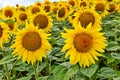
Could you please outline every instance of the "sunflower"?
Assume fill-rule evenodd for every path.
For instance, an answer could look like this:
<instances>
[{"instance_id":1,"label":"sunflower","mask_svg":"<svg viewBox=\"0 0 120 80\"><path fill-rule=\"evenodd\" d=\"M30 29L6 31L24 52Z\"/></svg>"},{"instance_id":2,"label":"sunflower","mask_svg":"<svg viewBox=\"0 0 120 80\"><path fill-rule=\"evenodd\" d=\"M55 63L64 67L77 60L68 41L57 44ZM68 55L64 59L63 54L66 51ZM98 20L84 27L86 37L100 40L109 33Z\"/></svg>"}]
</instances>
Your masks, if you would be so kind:
<instances>
[{"instance_id":1,"label":"sunflower","mask_svg":"<svg viewBox=\"0 0 120 80\"><path fill-rule=\"evenodd\" d=\"M52 8L51 4L43 4L41 8L46 12L49 13L51 12L51 6Z\"/></svg>"},{"instance_id":2,"label":"sunflower","mask_svg":"<svg viewBox=\"0 0 120 80\"><path fill-rule=\"evenodd\" d=\"M83 1L79 1L78 5L78 9L80 7L86 8L89 8L89 4L90 5L88 1L84 0Z\"/></svg>"},{"instance_id":3,"label":"sunflower","mask_svg":"<svg viewBox=\"0 0 120 80\"><path fill-rule=\"evenodd\" d=\"M17 5L19 6L15 9L18 11L26 11L28 9L24 6L21 6Z\"/></svg>"},{"instance_id":4,"label":"sunflower","mask_svg":"<svg viewBox=\"0 0 120 80\"><path fill-rule=\"evenodd\" d=\"M25 23L28 19L29 16L28 11L17 11L16 18L18 23Z\"/></svg>"},{"instance_id":5,"label":"sunflower","mask_svg":"<svg viewBox=\"0 0 120 80\"><path fill-rule=\"evenodd\" d=\"M7 6L3 8L2 11L2 15L3 17L1 18L6 19L14 19L15 17L15 15L16 11L14 7L10 6Z\"/></svg>"},{"instance_id":6,"label":"sunflower","mask_svg":"<svg viewBox=\"0 0 120 80\"><path fill-rule=\"evenodd\" d=\"M109 9L107 11L110 13L112 13L116 11L116 4L114 3L110 3L109 5Z\"/></svg>"},{"instance_id":7,"label":"sunflower","mask_svg":"<svg viewBox=\"0 0 120 80\"><path fill-rule=\"evenodd\" d=\"M101 17L105 16L108 12L107 13L108 5L109 4L105 4L107 3L103 0L99 1L95 1L93 4L93 7L92 7L96 12L100 14Z\"/></svg>"},{"instance_id":8,"label":"sunflower","mask_svg":"<svg viewBox=\"0 0 120 80\"><path fill-rule=\"evenodd\" d=\"M62 37L66 39L65 44L62 49L62 51L66 51L67 49L67 53L65 54L65 58L67 58L70 54L70 63L73 64L77 64L75 63L79 62L79 64L82 68L82 66L86 67L87 65L89 68L89 65L94 64L95 64L95 60L98 60L97 56L101 56L103 55L99 52L104 52L104 50L103 49L108 45L105 43L106 39L103 35L104 34L98 31L100 30L96 29L93 29L91 28L92 26L90 23L85 30L85 28L78 27L73 30L67 30L69 29L64 30L66 31L66 33L62 33Z\"/></svg>"},{"instance_id":9,"label":"sunflower","mask_svg":"<svg viewBox=\"0 0 120 80\"><path fill-rule=\"evenodd\" d=\"M44 29L45 31L49 31L51 29L53 20L52 19L48 14L43 11L39 12L38 14L32 15L30 23L31 21L33 25L34 23L34 26L38 26L39 29Z\"/></svg>"},{"instance_id":10,"label":"sunflower","mask_svg":"<svg viewBox=\"0 0 120 80\"><path fill-rule=\"evenodd\" d=\"M18 56L18 59L22 58L23 63L24 62L27 61L29 65L29 63L30 63L34 64L37 60L40 61L42 61L42 57L46 57L46 53L48 49L49 50L51 49L51 45L49 44L48 39L47 41L49 35L45 33L44 32L42 29L38 29L38 27L34 27L34 25L32 24L26 24L26 29L24 30L19 30L16 35L15 43L11 46L11 48L15 48L14 52L13 53L14 56Z\"/></svg>"},{"instance_id":11,"label":"sunflower","mask_svg":"<svg viewBox=\"0 0 120 80\"><path fill-rule=\"evenodd\" d=\"M0 22L0 47L3 48L3 45L2 45L5 41L6 43L10 40L8 40L9 37L8 32L9 30L6 24L2 22Z\"/></svg>"},{"instance_id":12,"label":"sunflower","mask_svg":"<svg viewBox=\"0 0 120 80\"><path fill-rule=\"evenodd\" d=\"M40 12L40 7L36 5L31 5L28 10L30 12L28 13L35 14L37 13Z\"/></svg>"},{"instance_id":13,"label":"sunflower","mask_svg":"<svg viewBox=\"0 0 120 80\"><path fill-rule=\"evenodd\" d=\"M89 23L92 23L92 28L97 28L101 29L101 25L100 27L101 22L101 18L97 12L91 9L83 9L82 11L82 9L78 11L77 12L75 15L76 16L73 22L73 26L75 27L80 25L85 28L86 28Z\"/></svg>"},{"instance_id":14,"label":"sunflower","mask_svg":"<svg viewBox=\"0 0 120 80\"><path fill-rule=\"evenodd\" d=\"M66 6L60 6L58 10L57 9L57 13L56 16L57 20L63 21L68 15L68 10L67 10Z\"/></svg>"},{"instance_id":15,"label":"sunflower","mask_svg":"<svg viewBox=\"0 0 120 80\"><path fill-rule=\"evenodd\" d=\"M10 35L15 33L17 29L17 23L15 22L6 22L7 25L9 29Z\"/></svg>"},{"instance_id":16,"label":"sunflower","mask_svg":"<svg viewBox=\"0 0 120 80\"><path fill-rule=\"evenodd\" d=\"M51 9L52 14L53 12L52 16L55 16L57 14L58 6L53 6Z\"/></svg>"},{"instance_id":17,"label":"sunflower","mask_svg":"<svg viewBox=\"0 0 120 80\"><path fill-rule=\"evenodd\" d=\"M75 0L68 0L68 4L69 4L73 7L75 7L77 4Z\"/></svg>"},{"instance_id":18,"label":"sunflower","mask_svg":"<svg viewBox=\"0 0 120 80\"><path fill-rule=\"evenodd\" d=\"M43 4L46 5L50 5L51 4L50 0L44 0Z\"/></svg>"},{"instance_id":19,"label":"sunflower","mask_svg":"<svg viewBox=\"0 0 120 80\"><path fill-rule=\"evenodd\" d=\"M40 1L36 1L34 4L34 5L39 6L43 5L42 4Z\"/></svg>"}]
</instances>

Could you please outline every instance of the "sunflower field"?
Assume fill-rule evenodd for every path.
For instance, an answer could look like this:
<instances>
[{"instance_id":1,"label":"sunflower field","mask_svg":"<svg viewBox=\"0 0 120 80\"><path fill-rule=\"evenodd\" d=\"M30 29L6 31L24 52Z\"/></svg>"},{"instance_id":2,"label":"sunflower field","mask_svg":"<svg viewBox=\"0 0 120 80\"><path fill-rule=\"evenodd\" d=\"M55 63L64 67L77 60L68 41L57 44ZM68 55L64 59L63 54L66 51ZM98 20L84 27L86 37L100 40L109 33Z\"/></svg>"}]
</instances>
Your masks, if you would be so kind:
<instances>
[{"instance_id":1,"label":"sunflower field","mask_svg":"<svg viewBox=\"0 0 120 80\"><path fill-rule=\"evenodd\" d=\"M48 0L44 0L44 2L37 1L29 6L22 6L18 4L15 6L6 6L0 9L0 80L120 80L120 1L118 0L66 0L61 0L54 2Z\"/></svg>"}]
</instances>

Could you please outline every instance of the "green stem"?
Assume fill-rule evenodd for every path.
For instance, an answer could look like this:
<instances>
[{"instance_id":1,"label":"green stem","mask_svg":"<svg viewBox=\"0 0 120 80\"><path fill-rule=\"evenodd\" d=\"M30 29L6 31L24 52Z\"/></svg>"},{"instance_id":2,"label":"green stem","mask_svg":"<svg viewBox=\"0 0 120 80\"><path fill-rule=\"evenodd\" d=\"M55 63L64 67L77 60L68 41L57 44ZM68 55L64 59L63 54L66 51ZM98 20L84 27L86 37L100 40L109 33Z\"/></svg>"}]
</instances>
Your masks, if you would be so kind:
<instances>
[{"instance_id":1,"label":"green stem","mask_svg":"<svg viewBox=\"0 0 120 80\"><path fill-rule=\"evenodd\" d=\"M35 63L33 66L35 74L35 79L38 80L38 73Z\"/></svg>"},{"instance_id":2,"label":"green stem","mask_svg":"<svg viewBox=\"0 0 120 80\"><path fill-rule=\"evenodd\" d=\"M4 65L4 67L5 67L7 80L10 80L10 77L8 67L6 62ZM3 57L5 57L5 53L3 51Z\"/></svg>"}]
</instances>

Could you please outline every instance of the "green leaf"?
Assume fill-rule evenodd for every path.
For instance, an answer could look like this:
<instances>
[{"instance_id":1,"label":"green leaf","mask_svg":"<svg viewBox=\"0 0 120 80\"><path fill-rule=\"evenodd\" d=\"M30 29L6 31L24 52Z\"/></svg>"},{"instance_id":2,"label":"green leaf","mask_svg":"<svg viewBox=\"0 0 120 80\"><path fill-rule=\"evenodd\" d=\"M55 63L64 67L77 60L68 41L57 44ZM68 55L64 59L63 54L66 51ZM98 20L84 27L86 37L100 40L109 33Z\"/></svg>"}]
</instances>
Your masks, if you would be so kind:
<instances>
[{"instance_id":1,"label":"green leaf","mask_svg":"<svg viewBox=\"0 0 120 80\"><path fill-rule=\"evenodd\" d=\"M59 64L62 65L68 68L70 68L71 65L70 62L66 62Z\"/></svg>"},{"instance_id":2,"label":"green leaf","mask_svg":"<svg viewBox=\"0 0 120 80\"><path fill-rule=\"evenodd\" d=\"M15 60L17 58L13 58L12 56L8 56L4 57L4 58L0 60L0 65L7 63L8 63Z\"/></svg>"},{"instance_id":3,"label":"green leaf","mask_svg":"<svg viewBox=\"0 0 120 80\"><path fill-rule=\"evenodd\" d=\"M120 54L116 53L111 53L111 56L116 59L120 60Z\"/></svg>"},{"instance_id":4,"label":"green leaf","mask_svg":"<svg viewBox=\"0 0 120 80\"><path fill-rule=\"evenodd\" d=\"M120 77L115 77L117 78L113 78L113 80L120 80Z\"/></svg>"},{"instance_id":5,"label":"green leaf","mask_svg":"<svg viewBox=\"0 0 120 80\"><path fill-rule=\"evenodd\" d=\"M40 69L38 69L39 71L40 72L46 67L47 63L48 62L42 62L38 68Z\"/></svg>"},{"instance_id":6,"label":"green leaf","mask_svg":"<svg viewBox=\"0 0 120 80\"><path fill-rule=\"evenodd\" d=\"M98 74L101 78L105 79L112 78L116 76L117 76L117 72L115 71L111 68L107 67L104 67L100 69L100 74Z\"/></svg>"},{"instance_id":7,"label":"green leaf","mask_svg":"<svg viewBox=\"0 0 120 80\"><path fill-rule=\"evenodd\" d=\"M120 49L120 47L117 42L108 42L107 51L115 51L119 49Z\"/></svg>"},{"instance_id":8,"label":"green leaf","mask_svg":"<svg viewBox=\"0 0 120 80\"><path fill-rule=\"evenodd\" d=\"M91 65L91 66L87 68L81 67L83 68L80 68L81 73L85 75L90 78L96 71L98 69L98 65Z\"/></svg>"},{"instance_id":9,"label":"green leaf","mask_svg":"<svg viewBox=\"0 0 120 80\"><path fill-rule=\"evenodd\" d=\"M64 80L69 80L72 75L77 73L79 70L79 66L78 65L74 65L72 66L71 67L71 68L67 70L67 71L64 77Z\"/></svg>"},{"instance_id":10,"label":"green leaf","mask_svg":"<svg viewBox=\"0 0 120 80\"><path fill-rule=\"evenodd\" d=\"M53 74L55 78L55 79L59 80L63 80L63 78L67 70L67 68L65 66L61 65L58 66L57 65L53 71Z\"/></svg>"},{"instance_id":11,"label":"green leaf","mask_svg":"<svg viewBox=\"0 0 120 80\"><path fill-rule=\"evenodd\" d=\"M23 77L16 80L30 80L31 76L26 76L28 77Z\"/></svg>"}]
</instances>

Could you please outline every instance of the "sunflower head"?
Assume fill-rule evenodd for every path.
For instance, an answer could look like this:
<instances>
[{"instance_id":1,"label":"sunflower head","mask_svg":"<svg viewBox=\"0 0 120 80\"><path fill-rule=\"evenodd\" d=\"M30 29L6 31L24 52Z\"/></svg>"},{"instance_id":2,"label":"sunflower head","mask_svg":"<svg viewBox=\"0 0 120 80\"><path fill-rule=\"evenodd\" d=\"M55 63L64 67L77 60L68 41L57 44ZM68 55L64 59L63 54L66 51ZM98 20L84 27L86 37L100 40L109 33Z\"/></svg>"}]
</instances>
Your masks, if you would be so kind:
<instances>
[{"instance_id":1,"label":"sunflower head","mask_svg":"<svg viewBox=\"0 0 120 80\"><path fill-rule=\"evenodd\" d=\"M44 0L43 4L44 2L44 5L50 5L51 4L50 0Z\"/></svg>"},{"instance_id":2,"label":"sunflower head","mask_svg":"<svg viewBox=\"0 0 120 80\"><path fill-rule=\"evenodd\" d=\"M81 1L78 3L79 7L88 8L89 6L89 2L85 1Z\"/></svg>"},{"instance_id":3,"label":"sunflower head","mask_svg":"<svg viewBox=\"0 0 120 80\"><path fill-rule=\"evenodd\" d=\"M26 11L26 7L24 6L19 6L18 4L17 11Z\"/></svg>"},{"instance_id":4,"label":"sunflower head","mask_svg":"<svg viewBox=\"0 0 120 80\"><path fill-rule=\"evenodd\" d=\"M48 17L48 14L43 11L41 11L41 12L35 15L31 18L32 20L32 24L33 22L34 26L38 26L39 29L44 29L46 31L50 30L52 26L52 19L49 15Z\"/></svg>"},{"instance_id":5,"label":"sunflower head","mask_svg":"<svg viewBox=\"0 0 120 80\"><path fill-rule=\"evenodd\" d=\"M12 21L10 23L9 21L7 22L6 23L9 29L10 35L15 33L16 32L17 24L16 23Z\"/></svg>"},{"instance_id":6,"label":"sunflower head","mask_svg":"<svg viewBox=\"0 0 120 80\"><path fill-rule=\"evenodd\" d=\"M28 15L27 11L17 11L18 13L16 15L17 22L19 23L27 21L28 17Z\"/></svg>"},{"instance_id":7,"label":"sunflower head","mask_svg":"<svg viewBox=\"0 0 120 80\"><path fill-rule=\"evenodd\" d=\"M94 4L94 10L101 15L101 17L106 15L107 14L108 4L106 4L106 2L102 0L103 1L99 1L95 3Z\"/></svg>"},{"instance_id":8,"label":"sunflower head","mask_svg":"<svg viewBox=\"0 0 120 80\"><path fill-rule=\"evenodd\" d=\"M3 18L8 19L9 18L13 18L11 19L15 18L15 8L11 6L7 6L3 8L2 11Z\"/></svg>"},{"instance_id":9,"label":"sunflower head","mask_svg":"<svg viewBox=\"0 0 120 80\"><path fill-rule=\"evenodd\" d=\"M52 10L52 12L56 14L58 9L58 6L53 6L51 10Z\"/></svg>"},{"instance_id":10,"label":"sunflower head","mask_svg":"<svg viewBox=\"0 0 120 80\"><path fill-rule=\"evenodd\" d=\"M43 10L44 8L45 12L50 12L51 10L51 5L44 5Z\"/></svg>"},{"instance_id":11,"label":"sunflower head","mask_svg":"<svg viewBox=\"0 0 120 80\"><path fill-rule=\"evenodd\" d=\"M110 3L112 4L109 4L109 9L107 11L110 13L115 11L116 9L116 5L114 3Z\"/></svg>"},{"instance_id":12,"label":"sunflower head","mask_svg":"<svg viewBox=\"0 0 120 80\"><path fill-rule=\"evenodd\" d=\"M34 4L34 5L39 6L43 5L42 4L40 1L36 1Z\"/></svg>"},{"instance_id":13,"label":"sunflower head","mask_svg":"<svg viewBox=\"0 0 120 80\"><path fill-rule=\"evenodd\" d=\"M77 64L75 63L79 62L79 64L82 68L82 66L86 67L87 65L89 68L89 65L94 64L95 64L95 60L98 60L97 56L101 56L103 55L98 52L104 52L104 50L103 49L108 45L105 43L106 39L103 35L104 34L98 31L100 30L96 29L92 29L91 27L93 26L90 24L88 24L86 29L81 27L78 27L73 30L71 30L65 29L66 33L62 33L62 37L66 39L65 44L62 49L62 51L66 51L67 49L67 52L65 56L66 57L68 57L70 54L70 63L73 64Z\"/></svg>"},{"instance_id":14,"label":"sunflower head","mask_svg":"<svg viewBox=\"0 0 120 80\"><path fill-rule=\"evenodd\" d=\"M105 4L101 3L97 3L95 7L95 10L98 11L104 11L105 9Z\"/></svg>"},{"instance_id":15,"label":"sunflower head","mask_svg":"<svg viewBox=\"0 0 120 80\"><path fill-rule=\"evenodd\" d=\"M68 11L66 7L67 6L61 6L58 10L56 15L58 16L56 16L58 20L63 20L67 17L67 13Z\"/></svg>"},{"instance_id":16,"label":"sunflower head","mask_svg":"<svg viewBox=\"0 0 120 80\"><path fill-rule=\"evenodd\" d=\"M46 57L46 51L51 49L51 46L47 40L48 38L48 34L46 34L43 30L39 29L32 24L26 24L26 28L27 29L18 31L16 37L15 42L11 47L11 48L15 48L14 52L12 53L16 56L18 56L18 58L22 58L23 62L27 61L29 63L31 62L33 65L38 59L38 61L42 61L42 57Z\"/></svg>"},{"instance_id":17,"label":"sunflower head","mask_svg":"<svg viewBox=\"0 0 120 80\"><path fill-rule=\"evenodd\" d=\"M101 18L98 13L94 11L91 9L84 9L86 10L81 11L83 10L78 11L75 15L76 16L73 23L74 26L78 25L80 23L82 27L86 28L88 24L92 23L93 28L100 28L100 22L101 24L100 18Z\"/></svg>"},{"instance_id":18,"label":"sunflower head","mask_svg":"<svg viewBox=\"0 0 120 80\"><path fill-rule=\"evenodd\" d=\"M73 0L68 0L68 5L69 3L72 7L76 5L76 2Z\"/></svg>"},{"instance_id":19,"label":"sunflower head","mask_svg":"<svg viewBox=\"0 0 120 80\"><path fill-rule=\"evenodd\" d=\"M36 13L40 12L40 10L39 6L33 5L32 4L29 8L29 12L32 14L36 14Z\"/></svg>"}]
</instances>

